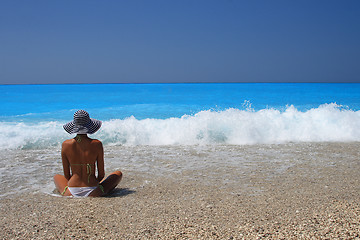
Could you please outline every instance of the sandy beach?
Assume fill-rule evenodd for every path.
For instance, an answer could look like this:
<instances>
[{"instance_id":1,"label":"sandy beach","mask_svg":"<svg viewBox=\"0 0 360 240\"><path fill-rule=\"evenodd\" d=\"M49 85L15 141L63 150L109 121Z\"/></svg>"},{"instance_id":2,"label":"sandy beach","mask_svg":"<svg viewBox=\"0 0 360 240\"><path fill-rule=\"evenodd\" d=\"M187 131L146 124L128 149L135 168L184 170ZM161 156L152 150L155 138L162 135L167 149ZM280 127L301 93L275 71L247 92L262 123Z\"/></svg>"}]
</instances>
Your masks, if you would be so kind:
<instances>
[{"instance_id":1,"label":"sandy beach","mask_svg":"<svg viewBox=\"0 0 360 240\"><path fill-rule=\"evenodd\" d=\"M360 178L359 143L315 145L325 159L331 156L331 161L321 164L315 158L311 161L302 161L271 177L264 173L264 169L278 168L277 163L262 163L243 178L238 184L234 181L216 184L206 180L208 175L223 174L224 169L212 169L196 170L196 174L190 171L183 171L165 175L147 174L135 171L125 171L123 180L117 189L108 197L93 199L79 199L59 197L48 194L30 192L1 198L0 239L360 239ZM310 156L310 150L297 158ZM344 158L349 154L353 158Z\"/></svg>"}]
</instances>

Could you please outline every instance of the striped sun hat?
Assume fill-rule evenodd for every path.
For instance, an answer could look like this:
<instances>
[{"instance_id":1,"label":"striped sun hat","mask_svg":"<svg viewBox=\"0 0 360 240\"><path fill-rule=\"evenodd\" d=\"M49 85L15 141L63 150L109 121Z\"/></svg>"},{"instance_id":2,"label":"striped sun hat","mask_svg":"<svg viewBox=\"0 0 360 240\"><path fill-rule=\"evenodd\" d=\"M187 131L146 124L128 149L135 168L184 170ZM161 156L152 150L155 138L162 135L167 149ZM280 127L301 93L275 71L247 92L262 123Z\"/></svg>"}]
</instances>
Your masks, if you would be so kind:
<instances>
[{"instance_id":1,"label":"striped sun hat","mask_svg":"<svg viewBox=\"0 0 360 240\"><path fill-rule=\"evenodd\" d=\"M101 126L102 122L98 120L92 119L89 116L88 112L87 112L83 110L78 110L78 111L74 113L74 120L62 126L69 134L75 134L73 133L82 134L92 134L96 132Z\"/></svg>"}]
</instances>

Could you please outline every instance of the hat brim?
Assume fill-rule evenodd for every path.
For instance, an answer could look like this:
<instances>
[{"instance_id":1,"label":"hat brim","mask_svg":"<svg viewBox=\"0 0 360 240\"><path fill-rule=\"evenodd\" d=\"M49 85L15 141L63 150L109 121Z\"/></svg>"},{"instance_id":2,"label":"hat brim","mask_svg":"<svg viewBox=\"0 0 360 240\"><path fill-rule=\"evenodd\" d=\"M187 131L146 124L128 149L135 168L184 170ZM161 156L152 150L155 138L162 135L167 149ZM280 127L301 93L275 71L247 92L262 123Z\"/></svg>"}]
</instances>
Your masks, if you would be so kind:
<instances>
[{"instance_id":1,"label":"hat brim","mask_svg":"<svg viewBox=\"0 0 360 240\"><path fill-rule=\"evenodd\" d=\"M70 134L92 134L99 130L102 124L102 122L98 120L94 119L90 119L89 123L83 126L84 125L77 125L72 121L64 125L63 126L64 130Z\"/></svg>"}]
</instances>

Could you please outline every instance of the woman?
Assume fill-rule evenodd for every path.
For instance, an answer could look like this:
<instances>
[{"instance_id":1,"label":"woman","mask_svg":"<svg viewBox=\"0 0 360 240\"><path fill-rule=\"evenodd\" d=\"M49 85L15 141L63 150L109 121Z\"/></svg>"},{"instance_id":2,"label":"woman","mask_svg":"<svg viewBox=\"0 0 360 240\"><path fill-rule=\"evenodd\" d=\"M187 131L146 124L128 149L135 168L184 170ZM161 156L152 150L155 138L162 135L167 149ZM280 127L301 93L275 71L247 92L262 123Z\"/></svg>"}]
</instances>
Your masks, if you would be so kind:
<instances>
[{"instance_id":1,"label":"woman","mask_svg":"<svg viewBox=\"0 0 360 240\"><path fill-rule=\"evenodd\" d=\"M71 134L76 133L76 137L63 142L61 152L64 175L55 175L54 180L56 187L60 193L64 196L85 197L89 196L94 197L104 196L114 189L119 183L122 177L122 173L120 171L116 171L102 181L105 175L104 166L104 155L102 143L98 140L89 138L86 134L94 134L101 126L101 121L90 118L88 113L84 110L80 110L75 112L73 121L68 123L63 126L66 131ZM95 175L95 169L97 166L97 178Z\"/></svg>"}]
</instances>

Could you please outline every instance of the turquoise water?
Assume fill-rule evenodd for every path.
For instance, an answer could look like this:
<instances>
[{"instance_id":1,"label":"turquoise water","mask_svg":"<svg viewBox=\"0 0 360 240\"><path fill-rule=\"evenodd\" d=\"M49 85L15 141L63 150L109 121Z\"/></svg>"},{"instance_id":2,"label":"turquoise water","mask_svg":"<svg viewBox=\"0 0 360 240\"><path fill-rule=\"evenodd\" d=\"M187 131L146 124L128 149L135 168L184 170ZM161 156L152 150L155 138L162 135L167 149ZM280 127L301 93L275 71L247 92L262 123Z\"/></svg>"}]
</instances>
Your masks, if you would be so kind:
<instances>
[{"instance_id":1,"label":"turquoise water","mask_svg":"<svg viewBox=\"0 0 360 240\"><path fill-rule=\"evenodd\" d=\"M217 144L244 144L319 141L360 141L360 84L272 83L213 83L211 84L78 84L56 85L0 85L0 121L1 139L12 139L3 143L2 148L40 148L57 145L67 136L62 129L62 125L71 120L74 112L79 109L87 110L92 118L101 119L104 123L102 129L96 136L102 139L106 144L117 145L170 145Z\"/></svg>"},{"instance_id":2,"label":"turquoise water","mask_svg":"<svg viewBox=\"0 0 360 240\"><path fill-rule=\"evenodd\" d=\"M302 111L311 109L327 103L334 103L348 107L353 110L360 110L360 84L326 84L292 83L229 83L225 84L85 84L63 85L1 85L0 120L18 119L24 121L34 119L68 119L74 109L86 109L94 115L100 115L104 120L125 118L133 115L138 119L152 118L163 119L171 117L180 117L186 114L194 114L203 110L224 110L230 108L247 109L249 102L254 110L269 108L284 110L287 105L294 105L297 109Z\"/></svg>"}]
</instances>

